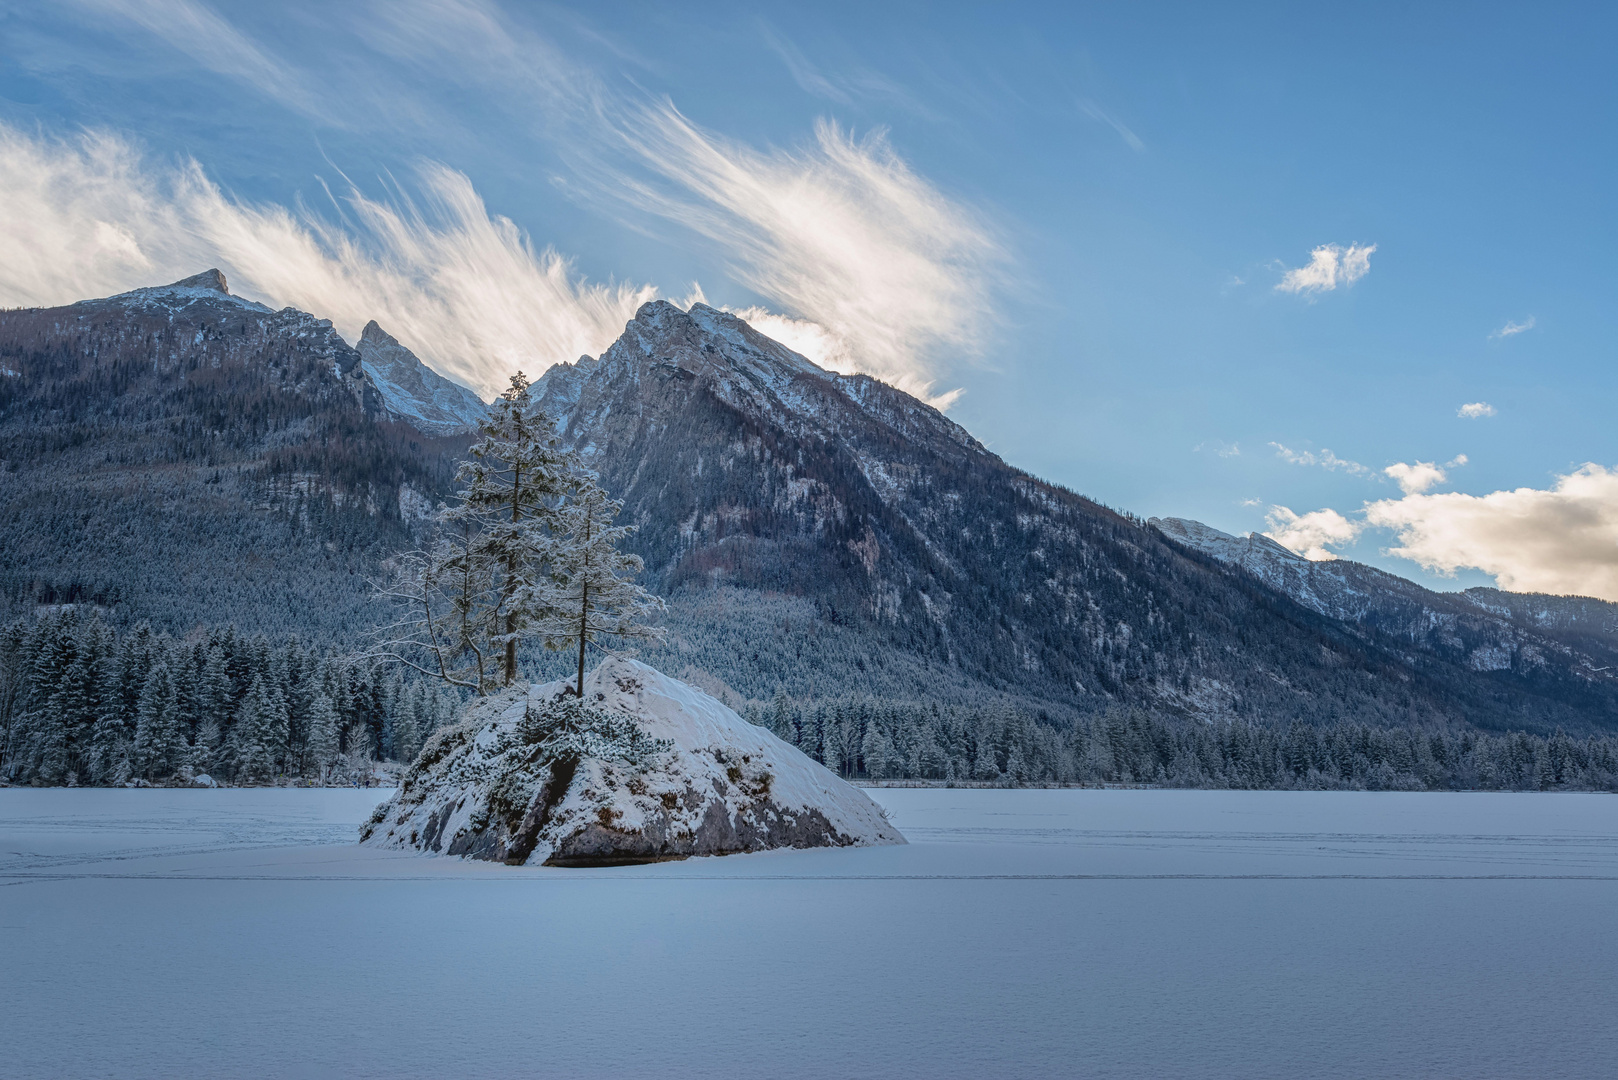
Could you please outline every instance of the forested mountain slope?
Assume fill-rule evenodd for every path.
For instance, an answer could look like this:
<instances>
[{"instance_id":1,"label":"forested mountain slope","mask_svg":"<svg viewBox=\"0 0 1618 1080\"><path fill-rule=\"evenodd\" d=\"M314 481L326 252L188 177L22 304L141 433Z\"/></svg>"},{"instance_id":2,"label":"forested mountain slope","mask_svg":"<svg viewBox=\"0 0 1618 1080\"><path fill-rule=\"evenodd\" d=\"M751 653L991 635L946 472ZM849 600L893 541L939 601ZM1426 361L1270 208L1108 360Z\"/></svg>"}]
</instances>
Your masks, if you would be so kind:
<instances>
[{"instance_id":1,"label":"forested mountain slope","mask_svg":"<svg viewBox=\"0 0 1618 1080\"><path fill-rule=\"evenodd\" d=\"M85 604L107 609L118 621L145 619L172 633L233 622L242 632L299 633L317 641L351 642L373 616L363 609L380 559L410 541L423 516L450 489L454 459L467 441L436 439L389 417L356 352L321 318L289 308L278 312L229 294L222 274L211 271L174 284L61 307L0 311L0 398L0 616L32 614L40 605Z\"/></svg>"},{"instance_id":2,"label":"forested mountain slope","mask_svg":"<svg viewBox=\"0 0 1618 1080\"><path fill-rule=\"evenodd\" d=\"M1352 720L1391 724L1605 728L1618 722L1618 684L1576 662L1542 672L1478 671L1459 658L1412 650L1397 635L1315 612L1255 577L1166 540L1156 529L1008 466L939 412L874 379L826 372L732 316L698 303L688 313L660 300L643 306L618 342L601 356L551 368L539 385L566 438L587 452L639 528L638 549L677 613L665 662L707 671L746 696L763 697L779 684L795 697L865 691L907 698L1007 695L1044 703L1052 713L1087 712L1118 701L1207 717L1240 716L1266 722Z\"/></svg>"},{"instance_id":3,"label":"forested mountain slope","mask_svg":"<svg viewBox=\"0 0 1618 1080\"><path fill-rule=\"evenodd\" d=\"M1198 719L1587 731L1618 728L1610 637L1582 601L1492 594L1467 601L1477 616L1422 631L1440 608L1418 596L1412 609L1372 605L1372 616L1313 602L1295 587L1168 538L1153 527L1010 467L936 410L870 377L830 374L724 312L652 302L601 357L553 367L537 386L566 438L583 450L636 525L649 583L670 597L669 640L646 659L731 700L879 698L894 703L1012 704L1053 721L1127 706ZM423 377L417 398L390 406L362 357L314 314L271 310L232 295L213 271L172 285L59 308L0 312L0 396L0 619L68 603L102 607L118 625L145 620L174 635L221 624L351 649L378 614L367 597L387 555L415 543L431 506L448 495L466 435L432 437L400 416L458 425L473 403ZM389 393L411 392L417 360L378 328L363 344L391 369ZM1511 664L1483 663L1507 624L1514 635ZM1426 592L1394 578L1388 596Z\"/></svg>"}]
</instances>

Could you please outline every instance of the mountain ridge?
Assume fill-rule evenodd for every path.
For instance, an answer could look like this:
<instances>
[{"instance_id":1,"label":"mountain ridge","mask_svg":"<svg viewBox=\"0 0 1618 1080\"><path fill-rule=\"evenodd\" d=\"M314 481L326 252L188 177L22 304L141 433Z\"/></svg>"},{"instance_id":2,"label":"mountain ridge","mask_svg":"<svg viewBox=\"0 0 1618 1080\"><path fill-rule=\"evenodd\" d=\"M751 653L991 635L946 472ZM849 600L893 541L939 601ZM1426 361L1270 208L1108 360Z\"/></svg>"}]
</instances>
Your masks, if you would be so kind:
<instances>
[{"instance_id":1,"label":"mountain ridge","mask_svg":"<svg viewBox=\"0 0 1618 1080\"><path fill-rule=\"evenodd\" d=\"M1371 617L1305 597L1282 576L1274 581L1008 464L936 409L871 377L827 372L727 312L648 302L602 355L552 367L534 383L563 440L583 453L624 506L649 583L670 598L669 643L642 654L657 667L734 703L872 695L890 700L1018 707L1050 724L1123 707L1200 720L1245 719L1265 724L1353 721L1384 727L1597 730L1618 726L1618 690L1605 675L1602 629L1573 601L1534 614L1503 593L1459 616L1420 596L1371 604ZM0 542L12 557L0 573L0 603L12 614L43 604L92 602L125 620L149 619L176 632L218 619L350 642L374 618L367 589L393 552L415 545L434 503L449 496L466 435L436 436L398 418L364 361L323 318L234 298L213 272L164 286L55 308L0 312L0 404ZM1492 666L1478 659L1510 637L1511 662ZM1291 555L1246 540L1249 548L1290 566Z\"/></svg>"}]
</instances>

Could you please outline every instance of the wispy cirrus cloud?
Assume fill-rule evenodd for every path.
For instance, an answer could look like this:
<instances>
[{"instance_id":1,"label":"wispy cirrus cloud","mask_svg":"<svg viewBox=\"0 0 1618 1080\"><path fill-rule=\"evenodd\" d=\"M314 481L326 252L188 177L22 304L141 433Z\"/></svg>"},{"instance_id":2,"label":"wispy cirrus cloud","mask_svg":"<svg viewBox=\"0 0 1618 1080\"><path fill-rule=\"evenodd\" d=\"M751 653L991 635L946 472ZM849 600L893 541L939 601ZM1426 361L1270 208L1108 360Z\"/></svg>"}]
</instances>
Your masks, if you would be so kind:
<instances>
[{"instance_id":1,"label":"wispy cirrus cloud","mask_svg":"<svg viewBox=\"0 0 1618 1080\"><path fill-rule=\"evenodd\" d=\"M1146 149L1144 141L1132 130L1114 115L1105 109L1092 99L1085 98L1078 101L1078 108L1085 116L1111 127L1131 150L1142 154Z\"/></svg>"},{"instance_id":2,"label":"wispy cirrus cloud","mask_svg":"<svg viewBox=\"0 0 1618 1080\"><path fill-rule=\"evenodd\" d=\"M1282 279L1275 287L1276 291L1310 296L1350 286L1368 274L1370 257L1377 249L1377 244L1363 245L1352 244L1347 247L1335 244L1327 244L1312 249L1310 263L1302 267L1287 270Z\"/></svg>"},{"instance_id":3,"label":"wispy cirrus cloud","mask_svg":"<svg viewBox=\"0 0 1618 1080\"><path fill-rule=\"evenodd\" d=\"M800 352L834 370L867 372L945 407L957 393L938 394L934 385L952 364L980 356L995 319L995 298L1011 256L982 216L912 168L880 130L860 136L825 119L797 146L762 149L704 128L672 104L611 84L575 64L543 36L510 22L498 8L473 0L461 0L451 18L435 8L381 9L372 33L401 60L495 90L514 112L544 118L534 122L559 148L574 174L563 186L574 197L655 236L675 225L685 241L694 235L724 260L730 277L763 299L778 329L796 328ZM825 77L784 38L773 36L779 51L804 89L834 98L852 93L849 84Z\"/></svg>"},{"instance_id":4,"label":"wispy cirrus cloud","mask_svg":"<svg viewBox=\"0 0 1618 1080\"><path fill-rule=\"evenodd\" d=\"M533 373L609 346L638 305L658 294L650 285L585 282L562 254L536 246L512 221L489 213L466 176L437 164L422 167L419 200L377 201L351 189L343 197L344 225L303 210L237 200L223 192L196 162L150 163L133 144L113 134L91 133L69 140L45 140L0 125L0 229L8 253L0 262L0 305L50 305L173 280L216 264L225 270L234 290L277 306L291 305L327 316L351 342L372 317L439 370L490 396L519 366Z\"/></svg>"},{"instance_id":5,"label":"wispy cirrus cloud","mask_svg":"<svg viewBox=\"0 0 1618 1080\"><path fill-rule=\"evenodd\" d=\"M1498 340L1518 335L1534 328L1537 322L1536 316L1531 315L1521 322L1509 321L1500 328L1489 335L1491 339Z\"/></svg>"},{"instance_id":6,"label":"wispy cirrus cloud","mask_svg":"<svg viewBox=\"0 0 1618 1080\"><path fill-rule=\"evenodd\" d=\"M122 20L135 24L164 40L208 70L251 85L266 96L310 118L335 124L337 113L323 96L319 79L260 46L216 12L194 0L77 0L78 6L97 18Z\"/></svg>"},{"instance_id":7,"label":"wispy cirrus cloud","mask_svg":"<svg viewBox=\"0 0 1618 1080\"><path fill-rule=\"evenodd\" d=\"M1354 461L1340 458L1329 449L1323 449L1317 453L1313 451L1297 451L1277 442L1268 444L1276 449L1278 457L1291 464L1322 467L1330 471L1342 471L1352 475L1362 476L1375 474L1373 469Z\"/></svg>"},{"instance_id":8,"label":"wispy cirrus cloud","mask_svg":"<svg viewBox=\"0 0 1618 1080\"><path fill-rule=\"evenodd\" d=\"M702 130L667 102L636 111L634 148L654 179L620 183L616 195L638 208L679 224L714 242L730 263L732 277L784 308L788 317L816 324L823 351L809 357L835 370L867 372L944 406L954 398L933 395L940 356L977 354L993 321L992 295L1008 256L990 229L971 212L911 169L879 132L859 138L828 120L817 123L812 143L792 149L759 151Z\"/></svg>"},{"instance_id":9,"label":"wispy cirrus cloud","mask_svg":"<svg viewBox=\"0 0 1618 1080\"><path fill-rule=\"evenodd\" d=\"M915 170L880 130L859 136L825 120L795 147L764 149L706 130L667 101L656 100L627 80L605 77L523 19L486 0L406 0L379 6L344 24L362 38L379 85L338 91L259 44L240 27L192 0L83 0L87 5L145 28L208 69L245 82L288 108L335 123L424 122L442 111L417 91L417 81L464 86L510 117L511 130L551 146L566 167L550 180L579 202L599 208L639 231L688 245L693 234L722 260L730 277L760 298L760 314L820 328L797 336L809 357L837 370L867 372L946 407L957 393L937 393L934 383L954 365L980 356L996 315L995 294L1010 256L982 216ZM800 85L833 101L900 91L868 72L853 79L824 75L785 39L773 34L775 45ZM427 255L430 247L408 243L398 251ZM411 272L424 280L440 273L424 266Z\"/></svg>"}]
</instances>

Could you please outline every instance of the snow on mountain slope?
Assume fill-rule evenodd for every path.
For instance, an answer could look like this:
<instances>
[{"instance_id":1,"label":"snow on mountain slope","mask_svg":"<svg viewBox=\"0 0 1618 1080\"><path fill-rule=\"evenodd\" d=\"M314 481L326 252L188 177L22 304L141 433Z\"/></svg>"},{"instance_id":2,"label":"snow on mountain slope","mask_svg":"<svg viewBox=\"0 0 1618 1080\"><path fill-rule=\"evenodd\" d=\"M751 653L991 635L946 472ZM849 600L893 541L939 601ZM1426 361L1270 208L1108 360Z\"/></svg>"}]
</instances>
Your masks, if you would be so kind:
<instances>
[{"instance_id":1,"label":"snow on mountain slope","mask_svg":"<svg viewBox=\"0 0 1618 1080\"><path fill-rule=\"evenodd\" d=\"M90 303L119 302L129 307L178 311L196 304L226 303L244 309L269 313L273 310L264 305L229 293L225 276L220 270L214 268L167 285L140 288Z\"/></svg>"},{"instance_id":2,"label":"snow on mountain slope","mask_svg":"<svg viewBox=\"0 0 1618 1080\"><path fill-rule=\"evenodd\" d=\"M363 835L363 842L519 864L598 865L737 853L783 847L868 846L906 842L869 797L773 734L748 722L708 695L632 659L610 658L586 676L585 702L632 721L665 747L645 761L624 761L606 749L577 759L549 758L535 741L535 717L564 697L567 680L509 691L476 704L465 722L436 736L405 778L395 799L379 808Z\"/></svg>"},{"instance_id":3,"label":"snow on mountain slope","mask_svg":"<svg viewBox=\"0 0 1618 1080\"><path fill-rule=\"evenodd\" d=\"M1365 567L1307 563L1266 540L1204 533L1229 559L1192 559L1164 532L1011 467L935 409L875 379L829 373L727 312L655 301L642 306L603 355L553 367L536 384L565 441L583 452L639 530L631 543L646 562L648 582L671 601L670 642L647 657L689 678L710 677L744 698L870 693L897 699L983 700L1016 694L1036 712L1088 711L1124 701L1167 710L1283 719L1318 714L1318 702L1379 722L1506 724L1530 715L1581 724L1618 722L1618 683L1600 686L1599 658L1469 607L1439 607L1418 586ZM1476 675L1504 664L1515 678L1508 692ZM1240 561L1265 587L1225 568Z\"/></svg>"},{"instance_id":4,"label":"snow on mountain slope","mask_svg":"<svg viewBox=\"0 0 1618 1080\"><path fill-rule=\"evenodd\" d=\"M430 434L447 435L473 431L487 415L487 405L474 393L435 372L372 320L366 325L356 347L386 409L395 416Z\"/></svg>"},{"instance_id":5,"label":"snow on mountain slope","mask_svg":"<svg viewBox=\"0 0 1618 1080\"><path fill-rule=\"evenodd\" d=\"M1326 617L1382 630L1434 652L1456 658L1475 671L1565 670L1580 679L1612 683L1618 658L1618 605L1582 598L1515 596L1490 589L1474 589L1459 593L1438 593L1391 573L1350 560L1308 561L1257 532L1239 538L1187 518L1152 518L1149 523L1172 540L1248 571L1266 584Z\"/></svg>"}]
</instances>

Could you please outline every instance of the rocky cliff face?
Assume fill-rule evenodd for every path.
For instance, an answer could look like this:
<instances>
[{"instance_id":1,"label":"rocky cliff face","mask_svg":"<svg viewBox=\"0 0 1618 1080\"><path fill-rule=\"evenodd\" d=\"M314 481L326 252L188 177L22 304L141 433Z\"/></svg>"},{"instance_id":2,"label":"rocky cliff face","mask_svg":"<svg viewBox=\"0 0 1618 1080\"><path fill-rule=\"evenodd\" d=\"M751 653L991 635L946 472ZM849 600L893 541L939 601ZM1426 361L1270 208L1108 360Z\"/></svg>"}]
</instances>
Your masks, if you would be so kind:
<instances>
[{"instance_id":1,"label":"rocky cliff face","mask_svg":"<svg viewBox=\"0 0 1618 1080\"><path fill-rule=\"evenodd\" d=\"M576 866L611 865L773 849L901 844L906 841L866 795L767 731L749 724L713 698L635 661L614 658L588 673L583 702L566 697L567 680L510 691L475 705L464 722L435 736L402 781L398 795L379 809L363 833L364 843L518 864Z\"/></svg>"},{"instance_id":2,"label":"rocky cliff face","mask_svg":"<svg viewBox=\"0 0 1618 1080\"><path fill-rule=\"evenodd\" d=\"M487 405L473 392L443 377L427 366L373 320L365 326L356 348L367 374L375 386L385 409L393 416L429 434L452 435L474 432L487 414Z\"/></svg>"}]
</instances>

